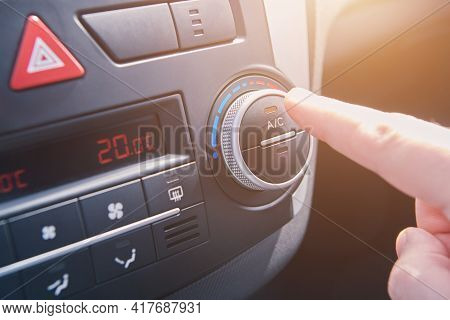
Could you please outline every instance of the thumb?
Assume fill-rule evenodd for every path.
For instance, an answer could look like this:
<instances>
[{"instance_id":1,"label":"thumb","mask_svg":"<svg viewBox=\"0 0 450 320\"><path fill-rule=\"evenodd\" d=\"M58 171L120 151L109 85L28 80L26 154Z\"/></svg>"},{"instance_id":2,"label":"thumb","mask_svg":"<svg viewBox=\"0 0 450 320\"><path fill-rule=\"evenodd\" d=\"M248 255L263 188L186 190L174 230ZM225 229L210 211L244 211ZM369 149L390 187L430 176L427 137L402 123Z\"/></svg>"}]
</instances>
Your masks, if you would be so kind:
<instances>
[{"instance_id":1,"label":"thumb","mask_svg":"<svg viewBox=\"0 0 450 320\"><path fill-rule=\"evenodd\" d=\"M399 258L392 269L388 285L389 296L394 299L450 299L450 262L447 249L441 241L437 238L423 229L413 228L407 228L398 235L397 242L397 253Z\"/></svg>"}]
</instances>

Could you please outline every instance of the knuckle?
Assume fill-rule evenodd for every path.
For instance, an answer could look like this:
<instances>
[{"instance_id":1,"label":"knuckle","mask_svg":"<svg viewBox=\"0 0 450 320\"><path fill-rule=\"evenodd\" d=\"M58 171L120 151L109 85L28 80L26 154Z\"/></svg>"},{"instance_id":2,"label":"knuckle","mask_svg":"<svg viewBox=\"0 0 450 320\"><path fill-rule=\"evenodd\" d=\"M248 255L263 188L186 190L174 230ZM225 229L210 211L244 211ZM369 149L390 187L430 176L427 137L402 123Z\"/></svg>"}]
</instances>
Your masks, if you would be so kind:
<instances>
[{"instance_id":1,"label":"knuckle","mask_svg":"<svg viewBox=\"0 0 450 320\"><path fill-rule=\"evenodd\" d=\"M412 274L408 271L408 267L400 257L394 265L391 271L388 282L388 290L389 296L393 299L407 299L412 293L410 289L416 287L418 278L412 276Z\"/></svg>"},{"instance_id":2,"label":"knuckle","mask_svg":"<svg viewBox=\"0 0 450 320\"><path fill-rule=\"evenodd\" d=\"M402 283L401 279L400 281L401 276L399 272L399 268L394 265L393 269L391 271L388 282L388 293L392 300L393 299L401 299L401 296L400 291L401 293L400 287Z\"/></svg>"},{"instance_id":3,"label":"knuckle","mask_svg":"<svg viewBox=\"0 0 450 320\"><path fill-rule=\"evenodd\" d=\"M399 117L395 114L389 114L388 116L381 119L375 119L369 122L367 126L363 129L369 134L376 147L381 148L386 148L394 142L399 140L400 134L398 127Z\"/></svg>"},{"instance_id":4,"label":"knuckle","mask_svg":"<svg viewBox=\"0 0 450 320\"><path fill-rule=\"evenodd\" d=\"M360 124L358 129L361 135L365 137L364 142L370 144L369 148L372 154L380 155L396 153L399 147L407 141L407 138L403 129L405 121L405 117L400 114L386 114L384 113L375 115L374 117L365 121ZM371 169L380 174L383 172L383 167L385 166L385 162L381 161L376 157L371 157L367 156L370 164L372 162Z\"/></svg>"}]
</instances>

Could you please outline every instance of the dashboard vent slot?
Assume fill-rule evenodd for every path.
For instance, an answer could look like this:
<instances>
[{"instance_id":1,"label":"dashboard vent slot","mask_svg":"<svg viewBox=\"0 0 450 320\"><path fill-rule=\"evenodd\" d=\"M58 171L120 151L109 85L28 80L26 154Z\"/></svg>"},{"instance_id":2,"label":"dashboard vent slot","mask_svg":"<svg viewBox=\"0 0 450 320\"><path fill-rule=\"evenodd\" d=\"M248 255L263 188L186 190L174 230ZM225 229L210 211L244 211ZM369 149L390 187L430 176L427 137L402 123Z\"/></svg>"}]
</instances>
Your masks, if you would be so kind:
<instances>
[{"instance_id":1,"label":"dashboard vent slot","mask_svg":"<svg viewBox=\"0 0 450 320\"><path fill-rule=\"evenodd\" d=\"M153 230L159 258L164 258L173 254L186 250L204 242L208 240L208 230L204 205L201 204L182 211L180 215L157 223L153 225Z\"/></svg>"},{"instance_id":2,"label":"dashboard vent slot","mask_svg":"<svg viewBox=\"0 0 450 320\"><path fill-rule=\"evenodd\" d=\"M173 230L188 224L191 222L196 220L197 218L197 216L192 216L173 224L169 225L165 227L164 226L164 231L167 232L169 232Z\"/></svg>"}]
</instances>

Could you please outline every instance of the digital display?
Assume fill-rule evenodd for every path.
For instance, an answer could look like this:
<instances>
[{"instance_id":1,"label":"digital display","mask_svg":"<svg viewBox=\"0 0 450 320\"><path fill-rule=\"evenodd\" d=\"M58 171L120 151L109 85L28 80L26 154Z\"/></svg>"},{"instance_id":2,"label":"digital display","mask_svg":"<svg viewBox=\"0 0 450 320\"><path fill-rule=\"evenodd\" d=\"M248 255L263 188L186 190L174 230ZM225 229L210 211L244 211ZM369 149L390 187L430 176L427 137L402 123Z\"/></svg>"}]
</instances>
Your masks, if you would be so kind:
<instances>
[{"instance_id":1,"label":"digital display","mask_svg":"<svg viewBox=\"0 0 450 320\"><path fill-rule=\"evenodd\" d=\"M138 120L129 121L118 126L112 126L95 130L85 134L62 137L56 141L36 146L30 146L0 155L0 202L25 195L108 171L144 161L164 154L164 146L160 132L159 120L155 114Z\"/></svg>"}]
</instances>

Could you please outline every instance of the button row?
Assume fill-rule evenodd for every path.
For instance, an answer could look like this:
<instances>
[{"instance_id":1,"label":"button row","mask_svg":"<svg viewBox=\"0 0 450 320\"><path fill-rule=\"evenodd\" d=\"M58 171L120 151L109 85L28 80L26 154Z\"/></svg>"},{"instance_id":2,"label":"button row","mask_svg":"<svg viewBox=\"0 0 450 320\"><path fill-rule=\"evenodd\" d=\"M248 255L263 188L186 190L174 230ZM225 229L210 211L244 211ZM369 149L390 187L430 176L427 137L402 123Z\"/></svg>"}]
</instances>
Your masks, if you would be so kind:
<instances>
[{"instance_id":1,"label":"button row","mask_svg":"<svg viewBox=\"0 0 450 320\"><path fill-rule=\"evenodd\" d=\"M228 0L192 0L172 3L165 3L86 14L82 15L81 20L94 39L114 61L126 62L184 49L188 49L233 40L236 36L236 28L232 10ZM82 77L85 73L84 68L43 21L38 16L30 15L27 19L10 82L11 90L22 90Z\"/></svg>"},{"instance_id":2,"label":"button row","mask_svg":"<svg viewBox=\"0 0 450 320\"><path fill-rule=\"evenodd\" d=\"M81 17L88 30L104 49L115 61L124 62L173 51L180 49L188 49L231 40L236 37L236 28L232 10L228 0L192 0L167 4L166 3L128 8L109 11L85 14Z\"/></svg>"},{"instance_id":3,"label":"button row","mask_svg":"<svg viewBox=\"0 0 450 320\"><path fill-rule=\"evenodd\" d=\"M0 225L0 247L2 254L0 258L0 267L14 262L14 255L20 260L53 250L81 240L146 218L176 207L183 208L203 201L197 170L195 164L191 164L147 177L143 179L81 197L77 200L67 202L10 219L9 226L11 237L7 235L6 224ZM97 281L105 281L119 275L118 271L130 271L156 260L151 229L147 227L116 239L93 246L91 250ZM94 278L87 254L82 252L71 255L66 267L61 267L61 271L76 265L83 269L87 283ZM56 261L21 272L24 280L30 279ZM0 278L0 288L17 288L17 275ZM111 270L96 272L105 269L104 261L110 261L104 255L115 254L116 271ZM27 297L36 297L35 293L26 289ZM14 243L16 249L14 253L10 242ZM64 285L64 278L60 278L60 285ZM86 280L77 279L77 283L82 283ZM57 296L56 291L47 293ZM6 294L0 289L0 295Z\"/></svg>"}]
</instances>

